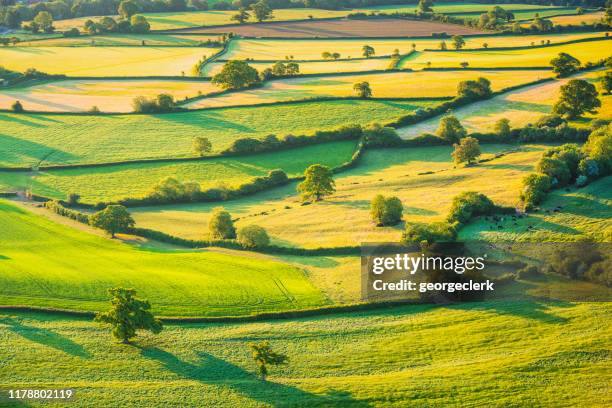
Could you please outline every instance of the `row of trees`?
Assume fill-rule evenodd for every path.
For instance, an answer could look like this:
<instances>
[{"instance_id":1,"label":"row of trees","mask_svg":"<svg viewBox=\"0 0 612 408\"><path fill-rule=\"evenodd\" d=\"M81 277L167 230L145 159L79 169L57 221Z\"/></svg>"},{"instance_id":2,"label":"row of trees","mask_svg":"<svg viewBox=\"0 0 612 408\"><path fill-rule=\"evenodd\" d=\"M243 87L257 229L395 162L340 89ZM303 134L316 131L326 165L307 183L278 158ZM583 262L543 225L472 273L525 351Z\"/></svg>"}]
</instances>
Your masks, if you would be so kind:
<instances>
[{"instance_id":1,"label":"row of trees","mask_svg":"<svg viewBox=\"0 0 612 408\"><path fill-rule=\"evenodd\" d=\"M90 34L113 33L148 33L150 30L150 24L144 16L140 15L126 15L121 17L118 21L111 17L103 17L96 21L89 19L85 22L83 28L86 33Z\"/></svg>"},{"instance_id":2,"label":"row of trees","mask_svg":"<svg viewBox=\"0 0 612 408\"><path fill-rule=\"evenodd\" d=\"M260 0L253 3L248 6L241 6L236 14L231 17L232 20L242 24L251 18L251 12L256 21L260 22L274 18L272 9L269 4L267 0Z\"/></svg>"}]
</instances>

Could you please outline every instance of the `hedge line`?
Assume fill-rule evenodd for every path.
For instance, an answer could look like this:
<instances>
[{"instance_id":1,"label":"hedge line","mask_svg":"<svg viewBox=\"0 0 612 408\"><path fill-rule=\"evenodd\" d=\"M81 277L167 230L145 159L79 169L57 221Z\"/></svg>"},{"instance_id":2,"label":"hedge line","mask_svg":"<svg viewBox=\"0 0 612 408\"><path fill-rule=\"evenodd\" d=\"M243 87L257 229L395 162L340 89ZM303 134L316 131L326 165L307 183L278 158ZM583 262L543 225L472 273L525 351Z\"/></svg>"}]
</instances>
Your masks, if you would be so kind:
<instances>
[{"instance_id":1,"label":"hedge line","mask_svg":"<svg viewBox=\"0 0 612 408\"><path fill-rule=\"evenodd\" d=\"M503 47L474 48L463 48L458 50L452 49L448 49L444 50L440 49L424 49L424 51L433 52L457 52L467 51L471 52L476 51L498 51L511 50L534 49L542 48L565 45L577 43L598 41L605 40L612 40L612 38L608 36L601 37L597 37L578 39L548 44L539 44L523 46ZM551 69L550 65L547 69Z\"/></svg>"}]
</instances>

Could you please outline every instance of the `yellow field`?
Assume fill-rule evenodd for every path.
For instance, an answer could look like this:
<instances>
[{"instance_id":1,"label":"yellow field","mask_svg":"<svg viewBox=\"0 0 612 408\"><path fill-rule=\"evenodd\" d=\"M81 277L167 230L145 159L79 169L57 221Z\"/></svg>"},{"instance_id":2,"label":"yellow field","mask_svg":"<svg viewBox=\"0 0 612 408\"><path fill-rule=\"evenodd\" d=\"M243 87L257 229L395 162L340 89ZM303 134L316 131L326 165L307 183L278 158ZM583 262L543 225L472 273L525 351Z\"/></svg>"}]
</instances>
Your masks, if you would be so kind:
<instances>
[{"instance_id":1,"label":"yellow field","mask_svg":"<svg viewBox=\"0 0 612 408\"><path fill-rule=\"evenodd\" d=\"M0 47L0 60L5 68L18 71L24 71L29 68L34 68L50 74L65 74L71 76L179 76L183 73L188 76L194 64L204 56L210 56L220 49L189 47L57 47Z\"/></svg>"},{"instance_id":2,"label":"yellow field","mask_svg":"<svg viewBox=\"0 0 612 408\"><path fill-rule=\"evenodd\" d=\"M134 98L139 96L154 97L163 92L172 95L177 101L196 96L200 93L205 94L219 89L207 81L186 81L146 80L65 80L22 88L0 89L0 108L8 109L15 100L19 100L26 110L35 111L66 112L73 112L88 111L93 105L103 112L132 112L132 102Z\"/></svg>"},{"instance_id":3,"label":"yellow field","mask_svg":"<svg viewBox=\"0 0 612 408\"><path fill-rule=\"evenodd\" d=\"M420 52L403 60L401 67L417 69L426 67L429 61L434 68L447 67L459 67L461 62L468 62L471 67L481 67L485 68L496 67L540 67L549 66L550 60L563 51L579 59L583 64L587 62L594 62L610 56L609 48L611 43L606 40L530 49L493 51L470 51Z\"/></svg>"},{"instance_id":4,"label":"yellow field","mask_svg":"<svg viewBox=\"0 0 612 408\"><path fill-rule=\"evenodd\" d=\"M593 13L589 13L581 15L564 16L560 16L548 18L556 25L578 25L584 22L590 24L601 22L604 15L604 12L597 12Z\"/></svg>"},{"instance_id":5,"label":"yellow field","mask_svg":"<svg viewBox=\"0 0 612 408\"><path fill-rule=\"evenodd\" d=\"M382 58L384 59L351 60L324 62L305 62L299 63L301 74L334 73L343 72L354 72L376 70L386 70L391 62L390 58ZM214 63L205 65L202 71L204 75L212 76L219 72L225 62L216 62ZM274 64L270 62L249 62L249 64L260 72L270 67Z\"/></svg>"},{"instance_id":6,"label":"yellow field","mask_svg":"<svg viewBox=\"0 0 612 408\"><path fill-rule=\"evenodd\" d=\"M457 86L460 81L476 79L480 77L488 78L492 83L492 88L496 91L504 88L534 81L552 76L552 71L528 71L454 71L434 72L422 71L418 72L388 73L362 75L316 78L301 78L272 81L266 83L263 87L215 97L200 99L184 106L191 108L255 104L320 97L336 97L355 96L353 85L357 82L368 81L373 92L373 97L378 98L410 97L414 98L429 97L442 97L455 96L457 92Z\"/></svg>"},{"instance_id":7,"label":"yellow field","mask_svg":"<svg viewBox=\"0 0 612 408\"><path fill-rule=\"evenodd\" d=\"M416 45L416 50L431 49L438 49L441 39L395 39L391 40L377 39L339 39L329 40L323 39L315 40L247 39L238 39L232 41L222 58L227 59L284 60L288 55L297 60L319 60L323 52L339 52L342 59L360 57L362 56L361 47L366 44L373 47L378 55L391 55L396 48L404 55L412 50L412 44ZM551 34L516 36L484 37L472 37L466 38L466 48L481 48L485 42L491 47L506 47L529 46L533 43L539 44L542 40L554 43L564 42L586 38L604 37L604 33L571 33L569 34ZM447 38L446 43L450 49L451 43Z\"/></svg>"},{"instance_id":8,"label":"yellow field","mask_svg":"<svg viewBox=\"0 0 612 408\"><path fill-rule=\"evenodd\" d=\"M264 196L230 201L223 205L238 219L237 226L255 224L264 226L275 242L284 245L309 247L355 245L363 242L396 242L401 235L403 226L377 228L372 224L369 212L370 200L377 194L395 195L403 202L405 220L429 222L442 219L446 216L453 197L462 192L476 188L499 204L514 205L517 201L522 177L530 172L546 147L540 145L520 146L521 151L472 167L453 168L450 154L453 147L447 146L420 148L377 150L367 152L358 168L339 174L336 178L337 192L326 200L306 206L301 206L295 192L295 184L268 192ZM201 238L206 230L209 211L219 203L133 209L132 213L139 226L161 230L179 236L196 239ZM492 154L518 148L505 145L483 145L484 158ZM417 175L426 171L436 173L425 175Z\"/></svg>"},{"instance_id":9,"label":"yellow field","mask_svg":"<svg viewBox=\"0 0 612 408\"><path fill-rule=\"evenodd\" d=\"M521 127L536 121L541 117L551 113L552 106L558 98L561 85L565 84L569 79L563 79L526 88L502 95L486 101L475 103L458 109L452 112L469 131L488 132L493 131L495 122L502 118L509 118L512 127ZM423 133L431 133L435 132L439 124L440 117L436 117L417 124L398 129L400 136L407 139L415 137ZM602 98L604 102L602 110L602 118L612 118L612 98L607 96ZM597 72L586 73L575 78L596 81L601 74Z\"/></svg>"},{"instance_id":10,"label":"yellow field","mask_svg":"<svg viewBox=\"0 0 612 408\"><path fill-rule=\"evenodd\" d=\"M48 47L77 46L142 46L142 42L145 41L145 46L157 46L161 45L168 46L196 46L209 40L214 41L219 40L219 36L202 34L184 35L160 34L106 34L102 35L73 37L69 38L51 38L39 41L21 42L20 46ZM207 48L203 47L202 50L206 53Z\"/></svg>"}]
</instances>

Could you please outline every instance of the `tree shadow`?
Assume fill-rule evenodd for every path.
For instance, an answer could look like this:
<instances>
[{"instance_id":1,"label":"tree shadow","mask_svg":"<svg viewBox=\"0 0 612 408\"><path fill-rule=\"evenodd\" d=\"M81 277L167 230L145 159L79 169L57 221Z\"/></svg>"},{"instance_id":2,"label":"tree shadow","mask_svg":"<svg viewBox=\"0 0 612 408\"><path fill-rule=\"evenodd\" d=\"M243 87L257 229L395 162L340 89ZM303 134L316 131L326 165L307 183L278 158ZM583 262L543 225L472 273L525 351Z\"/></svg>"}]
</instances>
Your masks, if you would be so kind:
<instances>
[{"instance_id":1,"label":"tree shadow","mask_svg":"<svg viewBox=\"0 0 612 408\"><path fill-rule=\"evenodd\" d=\"M368 403L352 399L348 392L334 391L326 395L315 395L292 386L268 381L262 381L255 375L240 367L207 353L199 352L200 363L196 364L183 361L172 354L156 347L150 348L141 348L141 355L146 358L157 361L170 371L184 378L204 383L220 383L234 392L248 398L274 407L289 406L341 406L369 407Z\"/></svg>"},{"instance_id":2,"label":"tree shadow","mask_svg":"<svg viewBox=\"0 0 612 408\"><path fill-rule=\"evenodd\" d=\"M9 317L0 318L0 324L3 324L10 331L21 336L27 340L47 346L79 358L87 359L91 358L91 354L82 346L74 342L66 337L49 330L37 327L27 326L22 323L17 319Z\"/></svg>"}]
</instances>

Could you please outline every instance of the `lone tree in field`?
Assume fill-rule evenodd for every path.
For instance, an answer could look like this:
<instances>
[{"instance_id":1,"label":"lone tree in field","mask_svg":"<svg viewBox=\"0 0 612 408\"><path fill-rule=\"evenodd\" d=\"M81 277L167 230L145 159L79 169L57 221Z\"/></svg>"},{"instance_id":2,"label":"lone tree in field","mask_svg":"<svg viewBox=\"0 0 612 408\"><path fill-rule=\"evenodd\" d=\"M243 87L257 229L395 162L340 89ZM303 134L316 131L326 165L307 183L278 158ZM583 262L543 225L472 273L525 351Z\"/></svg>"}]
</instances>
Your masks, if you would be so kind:
<instances>
[{"instance_id":1,"label":"lone tree in field","mask_svg":"<svg viewBox=\"0 0 612 408\"><path fill-rule=\"evenodd\" d=\"M53 24L53 19L51 14L47 11L40 11L35 17L33 21L38 27L46 33L50 33L54 31Z\"/></svg>"},{"instance_id":2,"label":"lone tree in field","mask_svg":"<svg viewBox=\"0 0 612 408\"><path fill-rule=\"evenodd\" d=\"M400 200L396 197L385 197L379 194L371 201L371 208L370 212L373 220L377 226L388 226L395 225L402 220L403 206Z\"/></svg>"},{"instance_id":3,"label":"lone tree in field","mask_svg":"<svg viewBox=\"0 0 612 408\"><path fill-rule=\"evenodd\" d=\"M330 52L326 51L322 53L322 58L326 60L332 58L332 54Z\"/></svg>"},{"instance_id":4,"label":"lone tree in field","mask_svg":"<svg viewBox=\"0 0 612 408\"><path fill-rule=\"evenodd\" d=\"M151 306L148 301L135 297L136 292L132 289L116 288L108 290L112 297L111 302L111 309L105 312L100 312L96 314L95 321L112 325L112 336L124 344L129 344L131 339L135 337L137 330L147 330L156 334L161 332L163 328L162 322L158 319L154 317L150 310Z\"/></svg>"},{"instance_id":5,"label":"lone tree in field","mask_svg":"<svg viewBox=\"0 0 612 408\"><path fill-rule=\"evenodd\" d=\"M612 91L612 70L608 70L602 78L602 89L603 89L605 93L609 95Z\"/></svg>"},{"instance_id":6,"label":"lone tree in field","mask_svg":"<svg viewBox=\"0 0 612 408\"><path fill-rule=\"evenodd\" d=\"M459 35L455 35L452 38L453 46L457 51L465 46L465 41L463 37Z\"/></svg>"},{"instance_id":7,"label":"lone tree in field","mask_svg":"<svg viewBox=\"0 0 612 408\"><path fill-rule=\"evenodd\" d=\"M231 20L236 21L240 24L242 24L250 18L250 15L246 9L247 8L241 7L236 14L231 17Z\"/></svg>"},{"instance_id":8,"label":"lone tree in field","mask_svg":"<svg viewBox=\"0 0 612 408\"><path fill-rule=\"evenodd\" d=\"M481 152L478 140L472 137L465 137L460 140L458 144L454 144L454 150L451 155L453 158L455 163L458 164L466 162L470 165L481 155Z\"/></svg>"},{"instance_id":9,"label":"lone tree in field","mask_svg":"<svg viewBox=\"0 0 612 408\"><path fill-rule=\"evenodd\" d=\"M495 123L494 128L495 131L500 137L505 138L509 136L511 132L511 128L509 119L505 118L501 118Z\"/></svg>"},{"instance_id":10,"label":"lone tree in field","mask_svg":"<svg viewBox=\"0 0 612 408\"><path fill-rule=\"evenodd\" d=\"M124 231L134 226L135 222L128 211L127 208L121 205L109 205L103 210L97 212L90 217L90 225L104 230L110 234L112 239L115 237L115 233Z\"/></svg>"},{"instance_id":11,"label":"lone tree in field","mask_svg":"<svg viewBox=\"0 0 612 408\"><path fill-rule=\"evenodd\" d=\"M364 45L362 48L362 55L367 58L371 58L370 57L375 55L375 49L372 47L368 45Z\"/></svg>"},{"instance_id":12,"label":"lone tree in field","mask_svg":"<svg viewBox=\"0 0 612 408\"><path fill-rule=\"evenodd\" d=\"M264 20L273 18L273 11L266 0L260 0L256 3L251 5L251 8L254 14L257 21L260 22L264 21Z\"/></svg>"},{"instance_id":13,"label":"lone tree in field","mask_svg":"<svg viewBox=\"0 0 612 408\"><path fill-rule=\"evenodd\" d=\"M354 84L353 88L356 92L358 97L366 99L372 97L372 91L370 87L369 82L365 81L361 82L359 82Z\"/></svg>"},{"instance_id":14,"label":"lone tree in field","mask_svg":"<svg viewBox=\"0 0 612 408\"><path fill-rule=\"evenodd\" d=\"M257 70L251 67L245 61L233 60L226 63L223 67L221 71L212 78L212 83L220 86L225 89L238 89L250 86L259 82L260 80Z\"/></svg>"},{"instance_id":15,"label":"lone tree in field","mask_svg":"<svg viewBox=\"0 0 612 408\"><path fill-rule=\"evenodd\" d=\"M553 72L554 72L560 77L566 77L578 71L580 67L580 61L577 59L566 53L560 53L559 55L551 60L550 63L553 68Z\"/></svg>"},{"instance_id":16,"label":"lone tree in field","mask_svg":"<svg viewBox=\"0 0 612 408\"><path fill-rule=\"evenodd\" d=\"M314 164L307 168L305 172L305 180L299 184L297 188L301 194L303 202L313 198L317 201L320 201L322 197L329 195L335 192L335 184L332 172L329 167L318 164Z\"/></svg>"},{"instance_id":17,"label":"lone tree in field","mask_svg":"<svg viewBox=\"0 0 612 408\"><path fill-rule=\"evenodd\" d=\"M20 101L16 101L11 105L11 109L16 113L20 113L24 111L23 105L22 105Z\"/></svg>"},{"instance_id":18,"label":"lone tree in field","mask_svg":"<svg viewBox=\"0 0 612 408\"><path fill-rule=\"evenodd\" d=\"M454 143L458 142L467 135L467 131L456 117L452 115L447 115L440 120L440 123L436 133L439 137L449 142Z\"/></svg>"},{"instance_id":19,"label":"lone tree in field","mask_svg":"<svg viewBox=\"0 0 612 408\"><path fill-rule=\"evenodd\" d=\"M418 4L418 11L422 13L433 12L433 4L434 6L433 0L420 0Z\"/></svg>"},{"instance_id":20,"label":"lone tree in field","mask_svg":"<svg viewBox=\"0 0 612 408\"><path fill-rule=\"evenodd\" d=\"M124 0L119 4L118 11L119 14L123 19L128 20L134 15L138 12L138 7L134 1L130 0Z\"/></svg>"},{"instance_id":21,"label":"lone tree in field","mask_svg":"<svg viewBox=\"0 0 612 408\"><path fill-rule=\"evenodd\" d=\"M270 239L265 229L262 227L255 225L250 225L243 227L238 230L237 239L239 243L243 246L247 248L259 248L268 246L270 242Z\"/></svg>"},{"instance_id":22,"label":"lone tree in field","mask_svg":"<svg viewBox=\"0 0 612 408\"><path fill-rule=\"evenodd\" d=\"M211 239L232 239L236 238L236 233L231 216L223 207L217 207L213 209L209 223L209 231Z\"/></svg>"},{"instance_id":23,"label":"lone tree in field","mask_svg":"<svg viewBox=\"0 0 612 408\"><path fill-rule=\"evenodd\" d=\"M266 380L268 373L268 365L280 365L285 364L289 361L287 356L273 351L268 342L263 342L261 343L251 343L249 346L252 352L252 356L258 368L258 372L264 382Z\"/></svg>"},{"instance_id":24,"label":"lone tree in field","mask_svg":"<svg viewBox=\"0 0 612 408\"><path fill-rule=\"evenodd\" d=\"M459 97L465 97L473 99L481 99L489 96L492 94L491 83L488 79L480 76L477 80L468 80L460 82L457 89L457 93Z\"/></svg>"},{"instance_id":25,"label":"lone tree in field","mask_svg":"<svg viewBox=\"0 0 612 408\"><path fill-rule=\"evenodd\" d=\"M200 136L196 136L193 140L193 149L196 155L202 157L211 152L212 149L212 145L209 139L205 137Z\"/></svg>"},{"instance_id":26,"label":"lone tree in field","mask_svg":"<svg viewBox=\"0 0 612 408\"><path fill-rule=\"evenodd\" d=\"M584 80L579 80L575 79L560 87L561 93L558 101L553 107L553 112L565 117L570 120L575 119L586 113L595 113L597 108L601 106L601 101L597 98L598 93L594 85Z\"/></svg>"},{"instance_id":27,"label":"lone tree in field","mask_svg":"<svg viewBox=\"0 0 612 408\"><path fill-rule=\"evenodd\" d=\"M148 33L150 30L150 25L145 17L140 15L135 15L131 17L130 22L132 32L141 34Z\"/></svg>"}]
</instances>

